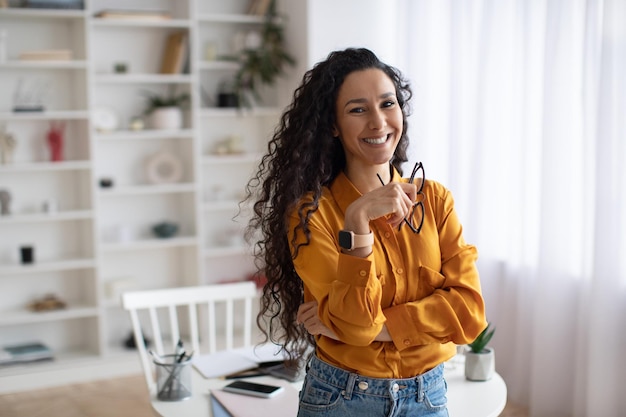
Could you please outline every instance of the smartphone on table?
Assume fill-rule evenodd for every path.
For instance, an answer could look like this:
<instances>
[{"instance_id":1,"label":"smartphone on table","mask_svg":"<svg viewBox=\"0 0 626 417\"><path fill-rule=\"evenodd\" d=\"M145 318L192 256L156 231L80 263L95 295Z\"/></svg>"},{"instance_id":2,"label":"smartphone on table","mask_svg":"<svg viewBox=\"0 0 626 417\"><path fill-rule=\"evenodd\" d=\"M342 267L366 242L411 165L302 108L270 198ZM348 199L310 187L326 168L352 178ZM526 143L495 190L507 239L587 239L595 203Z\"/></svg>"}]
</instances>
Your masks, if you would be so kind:
<instances>
[{"instance_id":1,"label":"smartphone on table","mask_svg":"<svg viewBox=\"0 0 626 417\"><path fill-rule=\"evenodd\" d=\"M282 391L284 387L257 383L241 380L236 380L223 387L224 391L241 394L265 398L271 398Z\"/></svg>"}]
</instances>

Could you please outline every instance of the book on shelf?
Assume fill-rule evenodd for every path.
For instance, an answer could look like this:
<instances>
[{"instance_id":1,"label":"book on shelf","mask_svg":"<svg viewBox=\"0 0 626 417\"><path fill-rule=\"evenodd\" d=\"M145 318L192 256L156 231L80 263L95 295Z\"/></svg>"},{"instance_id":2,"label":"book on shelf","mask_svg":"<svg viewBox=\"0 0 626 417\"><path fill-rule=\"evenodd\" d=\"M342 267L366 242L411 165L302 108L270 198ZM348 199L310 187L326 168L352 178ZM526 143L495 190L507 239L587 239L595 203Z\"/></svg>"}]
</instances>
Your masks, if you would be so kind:
<instances>
[{"instance_id":1,"label":"book on shelf","mask_svg":"<svg viewBox=\"0 0 626 417\"><path fill-rule=\"evenodd\" d=\"M168 12L160 10L123 9L107 9L97 12L94 16L101 19L109 19L132 20L157 21L170 20L172 16Z\"/></svg>"},{"instance_id":2,"label":"book on shelf","mask_svg":"<svg viewBox=\"0 0 626 417\"><path fill-rule=\"evenodd\" d=\"M185 67L185 62L187 58L187 35L186 31L177 31L169 34L167 38L162 58L160 73L163 74L178 74L182 73Z\"/></svg>"},{"instance_id":3,"label":"book on shelf","mask_svg":"<svg viewBox=\"0 0 626 417\"><path fill-rule=\"evenodd\" d=\"M24 51L19 54L18 59L22 61L67 61L72 60L73 54L71 50L63 50L40 50Z\"/></svg>"},{"instance_id":4,"label":"book on shelf","mask_svg":"<svg viewBox=\"0 0 626 417\"><path fill-rule=\"evenodd\" d=\"M261 16L265 16L271 4L271 0L250 0L248 7L247 13L251 15Z\"/></svg>"},{"instance_id":5,"label":"book on shelf","mask_svg":"<svg viewBox=\"0 0 626 417\"><path fill-rule=\"evenodd\" d=\"M27 343L11 345L7 345L0 348L0 365L6 365L45 360L50 360L54 358L52 350L44 344L40 342L31 342Z\"/></svg>"}]
</instances>

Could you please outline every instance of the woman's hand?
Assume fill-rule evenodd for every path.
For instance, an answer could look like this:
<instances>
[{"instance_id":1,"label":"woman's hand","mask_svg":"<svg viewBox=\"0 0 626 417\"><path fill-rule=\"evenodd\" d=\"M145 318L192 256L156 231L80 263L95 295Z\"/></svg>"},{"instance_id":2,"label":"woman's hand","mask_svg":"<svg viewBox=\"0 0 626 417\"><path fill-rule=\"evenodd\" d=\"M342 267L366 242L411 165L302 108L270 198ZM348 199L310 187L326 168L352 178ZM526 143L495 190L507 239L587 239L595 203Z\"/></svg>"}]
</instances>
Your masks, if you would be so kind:
<instances>
[{"instance_id":1,"label":"woman's hand","mask_svg":"<svg viewBox=\"0 0 626 417\"><path fill-rule=\"evenodd\" d=\"M331 338L335 340L339 340L336 334L322 323L317 313L318 305L317 301L310 301L300 305L297 315L297 323L303 325L309 334L316 336L317 335L322 335Z\"/></svg>"},{"instance_id":2,"label":"woman's hand","mask_svg":"<svg viewBox=\"0 0 626 417\"><path fill-rule=\"evenodd\" d=\"M394 227L397 227L410 213L416 198L417 187L413 184L398 182L392 182L366 193L351 204L346 211L344 225L344 229L353 231L358 234L362 234L369 233L369 222L387 215L387 222Z\"/></svg>"},{"instance_id":3,"label":"woman's hand","mask_svg":"<svg viewBox=\"0 0 626 417\"><path fill-rule=\"evenodd\" d=\"M297 315L297 323L303 325L309 334L316 336L317 335L322 335L338 341L340 340L335 333L322 323L317 313L318 305L317 301L310 301L300 305ZM387 342L392 341L391 337L388 332L386 325L383 325L381 331L374 341L383 341Z\"/></svg>"}]
</instances>

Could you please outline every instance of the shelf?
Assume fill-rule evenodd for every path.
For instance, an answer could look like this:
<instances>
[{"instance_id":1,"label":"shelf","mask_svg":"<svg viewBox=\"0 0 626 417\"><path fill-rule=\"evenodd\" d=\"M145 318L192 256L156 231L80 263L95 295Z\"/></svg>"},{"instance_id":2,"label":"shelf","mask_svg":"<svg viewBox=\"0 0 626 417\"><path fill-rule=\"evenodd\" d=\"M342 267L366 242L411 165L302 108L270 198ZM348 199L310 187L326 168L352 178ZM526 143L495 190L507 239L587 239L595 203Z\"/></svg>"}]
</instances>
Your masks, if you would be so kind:
<instances>
[{"instance_id":1,"label":"shelf","mask_svg":"<svg viewBox=\"0 0 626 417\"><path fill-rule=\"evenodd\" d=\"M216 246L206 248L203 252L203 257L208 258L218 258L226 256L237 256L244 255L248 254L248 249L243 246L226 246L220 247Z\"/></svg>"},{"instance_id":2,"label":"shelf","mask_svg":"<svg viewBox=\"0 0 626 417\"><path fill-rule=\"evenodd\" d=\"M46 261L38 262L34 264L28 264L24 265L20 264L10 265L0 265L0 276L15 275L20 275L36 273L40 273L60 271L65 271L95 268L95 261L92 259L68 259L70 260Z\"/></svg>"},{"instance_id":3,"label":"shelf","mask_svg":"<svg viewBox=\"0 0 626 417\"><path fill-rule=\"evenodd\" d=\"M235 154L213 155L206 155L202 157L202 165L241 164L256 163L262 158L263 154L257 153L243 153L241 154Z\"/></svg>"},{"instance_id":4,"label":"shelf","mask_svg":"<svg viewBox=\"0 0 626 417\"><path fill-rule=\"evenodd\" d=\"M213 61L201 61L197 62L198 69L203 70L216 70L224 71L222 70L235 71L240 68L240 64L236 61L220 60Z\"/></svg>"},{"instance_id":5,"label":"shelf","mask_svg":"<svg viewBox=\"0 0 626 417\"><path fill-rule=\"evenodd\" d=\"M281 113L281 109L274 107L265 107L243 108L216 108L218 107L208 108L205 107L201 109L199 113L200 117L208 118L211 117L239 117L274 116L279 117Z\"/></svg>"},{"instance_id":6,"label":"shelf","mask_svg":"<svg viewBox=\"0 0 626 417\"><path fill-rule=\"evenodd\" d=\"M86 18L86 12L83 10L51 9L21 8L8 8L0 10L0 17L25 18L59 19L82 19Z\"/></svg>"},{"instance_id":7,"label":"shelf","mask_svg":"<svg viewBox=\"0 0 626 417\"><path fill-rule=\"evenodd\" d=\"M171 248L189 246L193 246L198 244L198 239L195 237L173 237L175 238L157 239L158 238L119 243L106 243L102 244L101 249L108 252L119 251L128 251L139 250L154 249Z\"/></svg>"},{"instance_id":8,"label":"shelf","mask_svg":"<svg viewBox=\"0 0 626 417\"><path fill-rule=\"evenodd\" d=\"M97 83L118 84L135 84L139 83L148 84L180 84L191 83L192 79L189 74L134 74L95 74L95 80Z\"/></svg>"},{"instance_id":9,"label":"shelf","mask_svg":"<svg viewBox=\"0 0 626 417\"><path fill-rule=\"evenodd\" d=\"M95 27L116 27L157 28L189 28L192 26L190 20L182 19L156 20L126 19L115 19L91 18L90 21L91 25Z\"/></svg>"},{"instance_id":10,"label":"shelf","mask_svg":"<svg viewBox=\"0 0 626 417\"><path fill-rule=\"evenodd\" d=\"M170 139L194 139L194 131L190 129L186 129L174 131L166 130L153 130L145 129L147 130L135 131L130 131L126 130L107 133L98 133L95 137L96 140L104 142L113 141L122 141L137 140L144 141Z\"/></svg>"},{"instance_id":11,"label":"shelf","mask_svg":"<svg viewBox=\"0 0 626 417\"><path fill-rule=\"evenodd\" d=\"M51 311L39 312L35 312L27 310L3 311L0 315L0 326L7 326L56 321L90 317L95 317L98 313L97 308L88 306L71 306L67 308Z\"/></svg>"},{"instance_id":12,"label":"shelf","mask_svg":"<svg viewBox=\"0 0 626 417\"><path fill-rule=\"evenodd\" d=\"M210 13L206 13L202 14L197 14L197 21L200 23L220 23L243 24L263 24L265 20L265 16L260 16L244 14L232 14Z\"/></svg>"},{"instance_id":13,"label":"shelf","mask_svg":"<svg viewBox=\"0 0 626 417\"><path fill-rule=\"evenodd\" d=\"M89 112L86 110L51 110L53 111L33 112L0 112L0 120L7 121L35 121L39 120L43 121L52 120L89 120Z\"/></svg>"},{"instance_id":14,"label":"shelf","mask_svg":"<svg viewBox=\"0 0 626 417\"><path fill-rule=\"evenodd\" d=\"M196 191L196 185L193 183L183 183L179 184L148 185L126 186L115 186L114 188L106 189L99 189L98 194L103 197L114 196L141 195L159 194L182 193Z\"/></svg>"},{"instance_id":15,"label":"shelf","mask_svg":"<svg viewBox=\"0 0 626 417\"><path fill-rule=\"evenodd\" d=\"M93 218L93 212L89 210L75 210L71 211L62 211L50 213L21 214L0 216L0 224L36 223L45 222L71 221L78 220L87 220Z\"/></svg>"},{"instance_id":16,"label":"shelf","mask_svg":"<svg viewBox=\"0 0 626 417\"><path fill-rule=\"evenodd\" d=\"M0 69L71 69L78 69L83 70L87 69L88 65L86 61L82 60L58 61L48 60L50 61L25 61L16 60L0 63Z\"/></svg>"},{"instance_id":17,"label":"shelf","mask_svg":"<svg viewBox=\"0 0 626 417\"><path fill-rule=\"evenodd\" d=\"M0 172L43 172L87 170L91 169L91 161L60 161L58 162L42 162L20 163L16 163L4 165L0 165Z\"/></svg>"}]
</instances>

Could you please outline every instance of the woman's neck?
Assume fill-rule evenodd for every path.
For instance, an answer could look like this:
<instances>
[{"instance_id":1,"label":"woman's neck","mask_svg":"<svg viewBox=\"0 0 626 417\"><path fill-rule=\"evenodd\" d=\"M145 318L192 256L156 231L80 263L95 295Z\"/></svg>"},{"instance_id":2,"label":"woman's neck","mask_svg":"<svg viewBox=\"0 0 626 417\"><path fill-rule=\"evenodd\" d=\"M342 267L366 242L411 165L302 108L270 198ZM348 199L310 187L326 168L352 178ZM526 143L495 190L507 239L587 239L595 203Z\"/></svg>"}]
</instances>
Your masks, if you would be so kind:
<instances>
[{"instance_id":1,"label":"woman's neck","mask_svg":"<svg viewBox=\"0 0 626 417\"><path fill-rule=\"evenodd\" d=\"M390 164L363 167L362 166L356 167L346 167L344 171L348 178L362 194L364 194L382 186L381 179L385 185L391 181L391 172L392 172Z\"/></svg>"}]
</instances>

